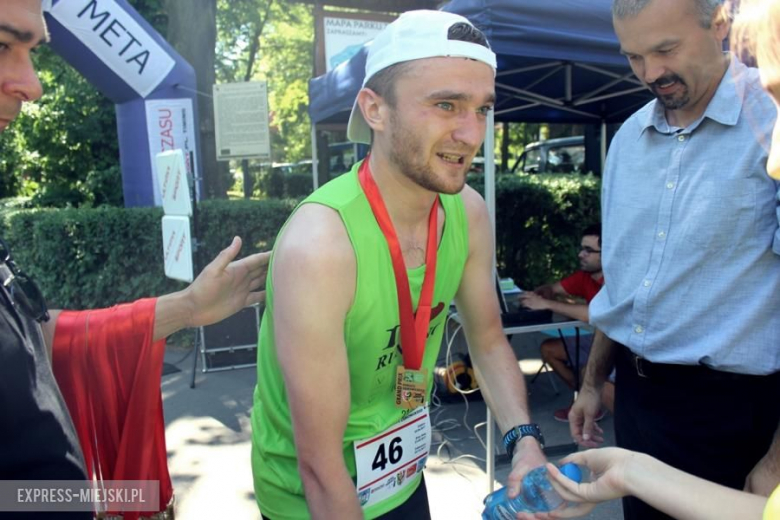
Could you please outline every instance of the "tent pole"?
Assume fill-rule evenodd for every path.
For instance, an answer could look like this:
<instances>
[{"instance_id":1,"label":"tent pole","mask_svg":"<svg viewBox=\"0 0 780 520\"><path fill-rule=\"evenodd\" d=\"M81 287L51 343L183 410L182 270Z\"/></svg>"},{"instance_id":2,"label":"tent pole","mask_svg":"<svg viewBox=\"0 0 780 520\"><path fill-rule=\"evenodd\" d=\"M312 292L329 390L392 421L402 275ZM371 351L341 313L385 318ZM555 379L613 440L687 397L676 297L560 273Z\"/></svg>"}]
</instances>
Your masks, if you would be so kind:
<instances>
[{"instance_id":1,"label":"tent pole","mask_svg":"<svg viewBox=\"0 0 780 520\"><path fill-rule=\"evenodd\" d=\"M601 130L600 148L601 166L601 171L603 176L605 169L605 165L607 146L607 126L606 122L602 119Z\"/></svg>"},{"instance_id":2,"label":"tent pole","mask_svg":"<svg viewBox=\"0 0 780 520\"><path fill-rule=\"evenodd\" d=\"M488 207L489 214L493 231L493 235L495 235L495 158L494 149L495 145L494 118L494 114L491 110L487 118L486 132L484 142L484 172L485 200Z\"/></svg>"},{"instance_id":3,"label":"tent pole","mask_svg":"<svg viewBox=\"0 0 780 520\"><path fill-rule=\"evenodd\" d=\"M484 144L484 175L485 197L490 219L493 238L492 244L495 244L495 194L495 158L494 154L495 142L495 132L494 113L492 109L488 114ZM494 489L495 473L495 462L494 458L495 450L494 444L495 438L495 425L489 408L487 408L487 430L486 434L487 440L487 455L486 460L489 488L488 492L492 493ZM495 278L496 270L495 245L493 251L493 270Z\"/></svg>"},{"instance_id":4,"label":"tent pole","mask_svg":"<svg viewBox=\"0 0 780 520\"><path fill-rule=\"evenodd\" d=\"M318 170L317 137L316 124L312 122L311 138L312 148L312 174L313 190L317 190L318 186Z\"/></svg>"}]
</instances>

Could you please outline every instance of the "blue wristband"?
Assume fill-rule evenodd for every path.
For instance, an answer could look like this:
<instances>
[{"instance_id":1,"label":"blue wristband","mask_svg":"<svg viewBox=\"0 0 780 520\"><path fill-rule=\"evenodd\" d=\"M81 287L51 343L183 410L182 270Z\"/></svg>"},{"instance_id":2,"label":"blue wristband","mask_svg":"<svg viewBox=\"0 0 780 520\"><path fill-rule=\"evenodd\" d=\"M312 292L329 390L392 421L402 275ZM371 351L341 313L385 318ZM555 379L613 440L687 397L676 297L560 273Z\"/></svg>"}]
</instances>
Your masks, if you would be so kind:
<instances>
[{"instance_id":1,"label":"blue wristband","mask_svg":"<svg viewBox=\"0 0 780 520\"><path fill-rule=\"evenodd\" d=\"M527 436L533 436L539 443L541 448L544 448L544 439L538 424L533 423L531 424L525 424L516 426L508 431L504 436L503 439L504 446L510 458L513 456L517 441Z\"/></svg>"}]
</instances>

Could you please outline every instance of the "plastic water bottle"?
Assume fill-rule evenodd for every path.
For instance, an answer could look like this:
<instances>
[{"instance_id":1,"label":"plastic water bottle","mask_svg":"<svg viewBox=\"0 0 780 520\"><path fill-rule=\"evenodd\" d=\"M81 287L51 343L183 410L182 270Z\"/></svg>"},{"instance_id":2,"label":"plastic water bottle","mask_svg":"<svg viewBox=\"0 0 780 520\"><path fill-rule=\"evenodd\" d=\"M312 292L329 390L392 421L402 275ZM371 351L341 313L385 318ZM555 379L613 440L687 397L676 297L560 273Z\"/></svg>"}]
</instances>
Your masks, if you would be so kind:
<instances>
[{"instance_id":1,"label":"plastic water bottle","mask_svg":"<svg viewBox=\"0 0 780 520\"><path fill-rule=\"evenodd\" d=\"M546 466L541 466L528 472L523 479L521 492L513 499L507 498L507 487L502 488L488 495L485 500L485 508L482 514L482 520L514 520L517 512L544 512L553 510L562 505L564 501L552 486L548 478ZM580 468L571 462L562 466L560 470L564 475L578 483L582 481L582 474Z\"/></svg>"}]
</instances>

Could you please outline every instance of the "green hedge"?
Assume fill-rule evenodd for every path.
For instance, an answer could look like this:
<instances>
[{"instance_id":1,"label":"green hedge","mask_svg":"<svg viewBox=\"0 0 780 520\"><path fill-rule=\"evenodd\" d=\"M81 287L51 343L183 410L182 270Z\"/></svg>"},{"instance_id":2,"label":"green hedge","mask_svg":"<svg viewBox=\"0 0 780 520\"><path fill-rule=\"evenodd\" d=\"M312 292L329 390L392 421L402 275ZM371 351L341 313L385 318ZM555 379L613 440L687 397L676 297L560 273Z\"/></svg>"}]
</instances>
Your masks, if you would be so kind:
<instances>
[{"instance_id":1,"label":"green hedge","mask_svg":"<svg viewBox=\"0 0 780 520\"><path fill-rule=\"evenodd\" d=\"M185 284L166 278L163 270L161 224L162 210L158 208L136 208L128 209L107 207L95 209L31 210L14 212L7 217L3 234L20 266L37 281L52 308L61 307L75 309L107 306L147 296L158 295L182 288ZM295 201L206 201L199 206L199 226L203 257L207 261L228 245L235 234L245 240L240 256L271 248L277 232L294 207Z\"/></svg>"},{"instance_id":2,"label":"green hedge","mask_svg":"<svg viewBox=\"0 0 780 520\"><path fill-rule=\"evenodd\" d=\"M312 193L313 189L312 177L311 173L284 173L279 169L274 168L261 174L257 181L258 192L263 194L269 198L303 198Z\"/></svg>"},{"instance_id":3,"label":"green hedge","mask_svg":"<svg viewBox=\"0 0 780 520\"><path fill-rule=\"evenodd\" d=\"M499 274L503 277L512 277L520 288L527 289L564 277L579 268L577 256L580 248L581 232L589 225L600 222L600 180L592 175L526 175L518 176L505 174L497 176L496 187L496 252ZM482 175L469 178L469 184L484 194Z\"/></svg>"},{"instance_id":4,"label":"green hedge","mask_svg":"<svg viewBox=\"0 0 780 520\"><path fill-rule=\"evenodd\" d=\"M52 308L62 307L76 309L107 306L141 297L161 294L181 288L185 284L165 278L162 264L161 208L120 208L27 210L15 203L0 206L0 232L9 244L20 266L38 281ZM497 255L500 275L514 278L519 287L528 288L562 277L576 269L581 231L590 223L599 221L599 180L591 176L554 175L518 176L504 175L497 179ZM280 228L295 206L295 199L258 201L254 200L206 201L199 206L199 225L203 260L210 260L238 234L245 240L241 255L270 249ZM473 178L468 182L482 192L482 178Z\"/></svg>"}]
</instances>

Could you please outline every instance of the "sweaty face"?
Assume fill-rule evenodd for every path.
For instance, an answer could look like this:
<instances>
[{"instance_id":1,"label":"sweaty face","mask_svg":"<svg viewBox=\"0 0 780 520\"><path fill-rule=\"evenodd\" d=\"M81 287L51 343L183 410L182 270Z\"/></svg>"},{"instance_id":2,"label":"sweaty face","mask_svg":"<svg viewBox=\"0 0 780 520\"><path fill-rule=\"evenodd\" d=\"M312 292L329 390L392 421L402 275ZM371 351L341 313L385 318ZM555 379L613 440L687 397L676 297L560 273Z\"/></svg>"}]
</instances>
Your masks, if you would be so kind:
<instances>
[{"instance_id":1,"label":"sweaty face","mask_svg":"<svg viewBox=\"0 0 780 520\"><path fill-rule=\"evenodd\" d=\"M494 81L492 69L484 63L461 58L431 58L415 62L413 67L395 82L395 107L387 107L388 123L384 131L375 133L374 149L385 150L391 163L412 182L430 191L453 194L462 190L472 159L478 151L484 138L487 116L494 100Z\"/></svg>"},{"instance_id":2,"label":"sweaty face","mask_svg":"<svg viewBox=\"0 0 780 520\"><path fill-rule=\"evenodd\" d=\"M4 130L19 113L23 102L37 99L42 94L41 87L34 70L31 60L31 51L46 39L46 31L43 19L40 0L2 0L2 9L0 9L0 132Z\"/></svg>"},{"instance_id":3,"label":"sweaty face","mask_svg":"<svg viewBox=\"0 0 780 520\"><path fill-rule=\"evenodd\" d=\"M728 23L720 17L715 18L709 29L702 28L700 16L695 9L695 0L653 0L635 16L613 20L615 30L621 45L621 52L626 55L634 73L649 88L668 111L688 112L691 120L702 114L717 88L725 70L725 62L722 51L722 42L728 33Z\"/></svg>"}]
</instances>

